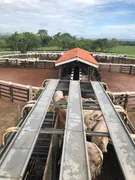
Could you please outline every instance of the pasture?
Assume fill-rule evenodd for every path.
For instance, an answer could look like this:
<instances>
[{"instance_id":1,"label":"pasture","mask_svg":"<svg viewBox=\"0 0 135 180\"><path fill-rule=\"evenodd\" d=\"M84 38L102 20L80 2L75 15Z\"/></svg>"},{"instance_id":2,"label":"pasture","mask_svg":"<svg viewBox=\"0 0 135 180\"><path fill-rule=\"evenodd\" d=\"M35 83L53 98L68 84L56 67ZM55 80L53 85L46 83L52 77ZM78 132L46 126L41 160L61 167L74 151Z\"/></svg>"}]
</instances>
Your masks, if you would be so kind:
<instances>
[{"instance_id":1,"label":"pasture","mask_svg":"<svg viewBox=\"0 0 135 180\"><path fill-rule=\"evenodd\" d=\"M109 51L116 54L125 54L129 57L133 57L131 58L135 57L135 46L117 46L113 48Z\"/></svg>"}]
</instances>

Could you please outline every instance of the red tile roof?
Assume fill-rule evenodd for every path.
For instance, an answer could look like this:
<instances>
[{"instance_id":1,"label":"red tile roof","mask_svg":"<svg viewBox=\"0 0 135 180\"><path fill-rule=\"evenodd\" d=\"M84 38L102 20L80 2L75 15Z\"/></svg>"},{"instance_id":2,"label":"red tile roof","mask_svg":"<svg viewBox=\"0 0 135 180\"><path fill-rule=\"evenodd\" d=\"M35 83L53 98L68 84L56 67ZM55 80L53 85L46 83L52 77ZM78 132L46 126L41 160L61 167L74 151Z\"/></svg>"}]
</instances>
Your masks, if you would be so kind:
<instances>
[{"instance_id":1,"label":"red tile roof","mask_svg":"<svg viewBox=\"0 0 135 180\"><path fill-rule=\"evenodd\" d=\"M98 62L93 58L92 53L89 52L85 50L79 48L76 48L69 50L64 53L65 54L61 56L56 62L56 64L58 64L65 61L66 64L66 61L77 57L78 58L83 59L83 60L93 64L98 65Z\"/></svg>"}]
</instances>

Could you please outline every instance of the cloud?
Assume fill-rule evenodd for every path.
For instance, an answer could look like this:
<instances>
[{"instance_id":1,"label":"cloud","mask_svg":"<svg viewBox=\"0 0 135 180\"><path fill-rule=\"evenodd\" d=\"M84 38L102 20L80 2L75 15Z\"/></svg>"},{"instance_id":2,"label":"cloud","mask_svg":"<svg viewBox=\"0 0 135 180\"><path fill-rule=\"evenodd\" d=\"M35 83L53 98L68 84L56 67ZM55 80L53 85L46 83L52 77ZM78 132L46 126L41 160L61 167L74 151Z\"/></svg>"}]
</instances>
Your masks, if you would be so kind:
<instances>
[{"instance_id":1,"label":"cloud","mask_svg":"<svg viewBox=\"0 0 135 180\"><path fill-rule=\"evenodd\" d=\"M51 35L57 33L58 31L71 33L74 35L89 37L102 37L104 36L113 37L117 34L121 35L120 32L123 29L116 24L121 23L121 18L135 17L135 12L133 8L129 8L129 5L131 2L134 7L135 1L131 0L117 0L117 4L115 0L56 0L0 0L0 33L6 32L23 31L28 31L37 32L41 28L47 29ZM132 34L128 30L124 30L126 36ZM127 7L122 6L123 4L127 4ZM118 3L122 3L120 7ZM127 22L126 22L127 24L132 24Z\"/></svg>"}]
</instances>

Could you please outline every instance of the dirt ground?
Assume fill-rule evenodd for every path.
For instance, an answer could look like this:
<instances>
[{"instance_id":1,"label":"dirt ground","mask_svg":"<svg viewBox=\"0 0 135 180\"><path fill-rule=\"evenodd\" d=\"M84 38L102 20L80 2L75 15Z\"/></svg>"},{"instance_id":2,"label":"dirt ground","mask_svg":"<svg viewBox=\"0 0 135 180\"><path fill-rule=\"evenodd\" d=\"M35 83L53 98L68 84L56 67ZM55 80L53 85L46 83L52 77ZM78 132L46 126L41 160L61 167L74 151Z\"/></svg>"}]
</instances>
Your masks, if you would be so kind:
<instances>
[{"instance_id":1,"label":"dirt ground","mask_svg":"<svg viewBox=\"0 0 135 180\"><path fill-rule=\"evenodd\" d=\"M53 78L57 78L58 76L58 70L46 69L30 69L4 68L0 68L0 80L9 81L13 82L14 83L18 83L26 85L41 86L41 84L44 79ZM11 127L15 125L19 119L20 117L20 112L19 112L21 108L17 104L13 103L3 100L0 97L0 145L1 143L3 134L8 127Z\"/></svg>"},{"instance_id":2,"label":"dirt ground","mask_svg":"<svg viewBox=\"0 0 135 180\"><path fill-rule=\"evenodd\" d=\"M0 80L10 81L16 83L24 84L27 85L40 86L42 82L44 79L53 78L57 78L58 76L58 70L46 69L27 69L7 68L0 68ZM128 75L126 74L110 73L103 71L105 72L101 72L102 80L103 82L107 83L108 86L110 90L114 92L129 91L135 91L135 76ZM0 144L1 142L2 134L4 133L7 128L15 125L20 115L18 107L18 105L0 99ZM129 116L131 120L135 127L135 112L131 112L130 111Z\"/></svg>"},{"instance_id":3,"label":"dirt ground","mask_svg":"<svg viewBox=\"0 0 135 180\"><path fill-rule=\"evenodd\" d=\"M16 83L18 83L26 85L41 86L42 81L45 79L53 78L55 78L53 79L58 78L58 70L56 69L30 69L14 68L0 68L0 80L9 81Z\"/></svg>"},{"instance_id":4,"label":"dirt ground","mask_svg":"<svg viewBox=\"0 0 135 180\"><path fill-rule=\"evenodd\" d=\"M124 74L116 73L111 73L103 71L101 71L101 80L106 83L111 91L116 92L124 92L128 91L131 92L135 92L135 75Z\"/></svg>"},{"instance_id":5,"label":"dirt ground","mask_svg":"<svg viewBox=\"0 0 135 180\"><path fill-rule=\"evenodd\" d=\"M17 124L20 118L20 114L22 106L17 105L17 104L6 101L0 98L0 145L2 142L2 136L4 132L5 132L7 128L14 126Z\"/></svg>"},{"instance_id":6,"label":"dirt ground","mask_svg":"<svg viewBox=\"0 0 135 180\"><path fill-rule=\"evenodd\" d=\"M110 73L105 71L101 71L101 73L102 81L106 83L111 91L116 92L124 92L128 91L131 92L135 92L135 75L124 74L116 73ZM132 123L134 126L135 128L135 112L128 112L129 118Z\"/></svg>"}]
</instances>

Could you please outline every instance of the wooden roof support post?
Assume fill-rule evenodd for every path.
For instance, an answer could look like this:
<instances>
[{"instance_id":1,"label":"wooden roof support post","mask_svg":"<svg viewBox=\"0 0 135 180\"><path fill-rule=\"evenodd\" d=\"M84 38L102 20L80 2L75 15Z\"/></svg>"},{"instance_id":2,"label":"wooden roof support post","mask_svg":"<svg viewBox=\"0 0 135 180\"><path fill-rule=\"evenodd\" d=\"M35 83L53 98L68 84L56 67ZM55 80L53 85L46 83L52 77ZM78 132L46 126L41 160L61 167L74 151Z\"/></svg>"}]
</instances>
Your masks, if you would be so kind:
<instances>
[{"instance_id":1,"label":"wooden roof support post","mask_svg":"<svg viewBox=\"0 0 135 180\"><path fill-rule=\"evenodd\" d=\"M62 69L60 65L59 67L59 78L61 78L61 69Z\"/></svg>"},{"instance_id":2,"label":"wooden roof support post","mask_svg":"<svg viewBox=\"0 0 135 180\"><path fill-rule=\"evenodd\" d=\"M88 66L88 81L90 81L90 66Z\"/></svg>"}]
</instances>

